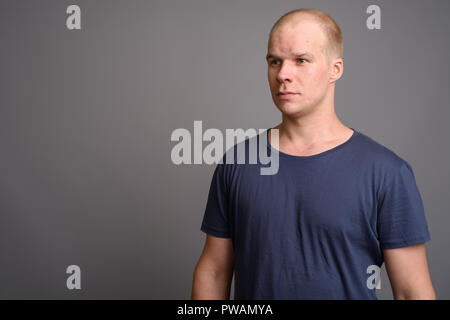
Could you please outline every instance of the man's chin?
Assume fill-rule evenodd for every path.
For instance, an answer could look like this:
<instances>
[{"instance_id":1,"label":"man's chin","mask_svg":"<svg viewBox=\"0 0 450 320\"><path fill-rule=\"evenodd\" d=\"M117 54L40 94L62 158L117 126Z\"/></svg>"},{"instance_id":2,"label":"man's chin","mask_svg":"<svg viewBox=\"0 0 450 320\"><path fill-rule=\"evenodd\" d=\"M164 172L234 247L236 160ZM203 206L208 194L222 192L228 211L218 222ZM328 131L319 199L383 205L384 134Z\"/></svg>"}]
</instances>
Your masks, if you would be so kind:
<instances>
[{"instance_id":1,"label":"man's chin","mask_svg":"<svg viewBox=\"0 0 450 320\"><path fill-rule=\"evenodd\" d=\"M297 104L287 103L278 103L276 105L278 109L284 116L291 117L297 117L303 115L305 112L305 108Z\"/></svg>"}]
</instances>

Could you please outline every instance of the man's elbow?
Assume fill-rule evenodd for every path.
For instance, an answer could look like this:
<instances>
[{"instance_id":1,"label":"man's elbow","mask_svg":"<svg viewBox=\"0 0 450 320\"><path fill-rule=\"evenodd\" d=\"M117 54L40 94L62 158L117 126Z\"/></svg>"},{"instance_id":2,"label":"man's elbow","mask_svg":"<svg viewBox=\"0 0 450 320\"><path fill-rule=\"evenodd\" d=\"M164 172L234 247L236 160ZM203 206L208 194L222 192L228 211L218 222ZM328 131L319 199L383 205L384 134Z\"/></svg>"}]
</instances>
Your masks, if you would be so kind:
<instances>
[{"instance_id":1,"label":"man's elbow","mask_svg":"<svg viewBox=\"0 0 450 320\"><path fill-rule=\"evenodd\" d=\"M394 293L394 300L436 300L436 295L434 290L431 286L427 288L416 288L408 290L404 290L397 292Z\"/></svg>"},{"instance_id":2,"label":"man's elbow","mask_svg":"<svg viewBox=\"0 0 450 320\"><path fill-rule=\"evenodd\" d=\"M230 290L232 278L232 273L228 272L214 272L205 268L200 268L195 269L193 276L193 282L192 286L191 299L196 300L201 300L205 299L210 300L228 300L230 296Z\"/></svg>"}]
</instances>

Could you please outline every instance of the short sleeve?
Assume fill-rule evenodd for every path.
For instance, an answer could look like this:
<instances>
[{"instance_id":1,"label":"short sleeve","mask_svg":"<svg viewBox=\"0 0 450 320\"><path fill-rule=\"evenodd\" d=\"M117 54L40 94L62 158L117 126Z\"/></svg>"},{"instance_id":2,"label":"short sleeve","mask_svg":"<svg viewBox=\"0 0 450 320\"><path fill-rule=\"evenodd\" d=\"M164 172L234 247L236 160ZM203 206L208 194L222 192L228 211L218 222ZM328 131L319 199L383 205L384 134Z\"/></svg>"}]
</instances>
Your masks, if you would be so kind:
<instances>
[{"instance_id":1,"label":"short sleeve","mask_svg":"<svg viewBox=\"0 0 450 320\"><path fill-rule=\"evenodd\" d=\"M405 160L400 167L388 178L389 184L382 193L379 201L377 226L380 244L382 249L392 249L426 242L431 239L427 224L421 196L417 186L412 168Z\"/></svg>"},{"instance_id":2,"label":"short sleeve","mask_svg":"<svg viewBox=\"0 0 450 320\"><path fill-rule=\"evenodd\" d=\"M201 227L201 231L217 237L227 238L231 237L228 215L228 192L225 172L226 164L220 163L217 165L212 178L207 202Z\"/></svg>"}]
</instances>

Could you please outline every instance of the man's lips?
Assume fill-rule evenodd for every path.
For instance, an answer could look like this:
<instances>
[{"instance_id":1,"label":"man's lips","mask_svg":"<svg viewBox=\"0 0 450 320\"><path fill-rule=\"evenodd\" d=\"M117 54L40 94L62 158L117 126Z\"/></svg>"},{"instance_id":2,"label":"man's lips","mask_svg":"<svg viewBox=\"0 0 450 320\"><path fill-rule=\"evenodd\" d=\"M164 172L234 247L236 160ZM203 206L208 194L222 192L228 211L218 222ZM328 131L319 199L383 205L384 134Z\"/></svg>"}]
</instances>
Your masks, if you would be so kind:
<instances>
[{"instance_id":1,"label":"man's lips","mask_svg":"<svg viewBox=\"0 0 450 320\"><path fill-rule=\"evenodd\" d=\"M277 94L278 97L282 99L284 99L292 97L296 95L297 95L297 93L288 91L279 91Z\"/></svg>"},{"instance_id":2,"label":"man's lips","mask_svg":"<svg viewBox=\"0 0 450 320\"><path fill-rule=\"evenodd\" d=\"M279 90L278 95L287 94L297 94L295 92L287 91L280 91Z\"/></svg>"}]
</instances>

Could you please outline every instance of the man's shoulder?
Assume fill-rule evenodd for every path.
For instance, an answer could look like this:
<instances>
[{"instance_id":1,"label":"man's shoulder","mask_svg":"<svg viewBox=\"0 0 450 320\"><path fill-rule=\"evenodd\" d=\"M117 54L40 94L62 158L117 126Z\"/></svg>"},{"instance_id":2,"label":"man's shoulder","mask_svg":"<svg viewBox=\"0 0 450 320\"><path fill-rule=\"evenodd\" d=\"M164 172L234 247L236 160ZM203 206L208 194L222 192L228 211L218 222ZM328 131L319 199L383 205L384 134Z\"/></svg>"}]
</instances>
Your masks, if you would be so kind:
<instances>
[{"instance_id":1,"label":"man's shoulder","mask_svg":"<svg viewBox=\"0 0 450 320\"><path fill-rule=\"evenodd\" d=\"M364 158L364 160L371 164L388 168L394 169L399 168L404 164L408 164L406 160L399 155L397 150L392 149L375 139L362 132L358 131L358 135L359 137L357 147L359 152Z\"/></svg>"},{"instance_id":2,"label":"man's shoulder","mask_svg":"<svg viewBox=\"0 0 450 320\"><path fill-rule=\"evenodd\" d=\"M222 157L221 164L233 165L240 164L252 164L257 163L262 152L267 152L266 148L268 147L267 140L266 131L255 134L245 138L235 143L230 147L228 146L225 152ZM264 150L259 150L262 148Z\"/></svg>"}]
</instances>

